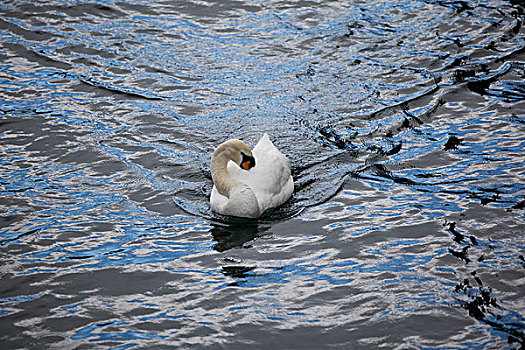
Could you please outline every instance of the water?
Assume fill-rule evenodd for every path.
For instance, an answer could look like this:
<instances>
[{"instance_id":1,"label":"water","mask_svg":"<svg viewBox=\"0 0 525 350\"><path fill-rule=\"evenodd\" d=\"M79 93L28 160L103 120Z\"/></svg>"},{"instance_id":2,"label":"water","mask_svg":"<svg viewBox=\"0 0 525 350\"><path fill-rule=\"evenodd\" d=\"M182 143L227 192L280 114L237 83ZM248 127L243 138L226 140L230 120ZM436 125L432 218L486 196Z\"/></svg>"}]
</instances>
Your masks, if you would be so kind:
<instances>
[{"instance_id":1,"label":"water","mask_svg":"<svg viewBox=\"0 0 525 350\"><path fill-rule=\"evenodd\" d=\"M327 349L362 348L515 349L524 347L525 311L525 82L524 6L518 1L251 1L198 1L167 1L51 1L39 2L7 1L0 5L0 338L3 348L206 348ZM265 131L290 159L297 189L291 201L254 222L216 216L209 208L208 197L212 187L209 162L214 147L230 137L242 138L252 146Z\"/></svg>"}]
</instances>

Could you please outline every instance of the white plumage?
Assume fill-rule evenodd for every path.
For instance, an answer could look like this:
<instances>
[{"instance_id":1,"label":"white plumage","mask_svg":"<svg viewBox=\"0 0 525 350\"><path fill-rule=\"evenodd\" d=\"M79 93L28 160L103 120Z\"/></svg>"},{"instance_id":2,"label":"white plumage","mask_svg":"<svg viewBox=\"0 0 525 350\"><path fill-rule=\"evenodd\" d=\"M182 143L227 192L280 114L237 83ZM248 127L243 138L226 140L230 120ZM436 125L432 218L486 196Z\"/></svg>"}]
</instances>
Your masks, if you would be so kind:
<instances>
[{"instance_id":1,"label":"white plumage","mask_svg":"<svg viewBox=\"0 0 525 350\"><path fill-rule=\"evenodd\" d=\"M258 217L268 209L285 203L291 196L294 190L294 185L288 158L277 149L270 140L268 134L264 133L252 152L241 140L229 140L217 147L212 157L211 164L211 169L214 186L211 193L210 202L212 210L220 214L234 216L252 218ZM255 159L255 166L246 171L242 162L247 159Z\"/></svg>"}]
</instances>

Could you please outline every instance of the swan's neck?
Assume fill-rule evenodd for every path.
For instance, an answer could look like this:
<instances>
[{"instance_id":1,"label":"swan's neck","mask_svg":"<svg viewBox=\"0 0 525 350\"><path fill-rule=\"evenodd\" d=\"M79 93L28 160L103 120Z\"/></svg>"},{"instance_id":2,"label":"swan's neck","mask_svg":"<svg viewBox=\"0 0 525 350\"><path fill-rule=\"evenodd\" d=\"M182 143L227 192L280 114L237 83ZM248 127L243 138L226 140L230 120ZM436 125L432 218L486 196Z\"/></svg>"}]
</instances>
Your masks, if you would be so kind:
<instances>
[{"instance_id":1,"label":"swan's neck","mask_svg":"<svg viewBox=\"0 0 525 350\"><path fill-rule=\"evenodd\" d=\"M239 184L239 181L235 180L229 173L227 169L228 162L230 161L230 158L226 156L223 152L215 152L212 157L210 166L211 170L212 178L217 190L220 194L229 198L231 189L235 186Z\"/></svg>"},{"instance_id":2,"label":"swan's neck","mask_svg":"<svg viewBox=\"0 0 525 350\"><path fill-rule=\"evenodd\" d=\"M226 144L222 144L215 150L210 163L212 178L217 192L221 195L229 199L226 201L220 201L220 203L215 202L217 211L222 214L242 217L255 218L260 216L261 210L258 200L253 190L250 185L236 179L228 170L228 164L232 157L232 153L236 156ZM214 192L212 190L212 198ZM242 161L238 160L236 163Z\"/></svg>"}]
</instances>

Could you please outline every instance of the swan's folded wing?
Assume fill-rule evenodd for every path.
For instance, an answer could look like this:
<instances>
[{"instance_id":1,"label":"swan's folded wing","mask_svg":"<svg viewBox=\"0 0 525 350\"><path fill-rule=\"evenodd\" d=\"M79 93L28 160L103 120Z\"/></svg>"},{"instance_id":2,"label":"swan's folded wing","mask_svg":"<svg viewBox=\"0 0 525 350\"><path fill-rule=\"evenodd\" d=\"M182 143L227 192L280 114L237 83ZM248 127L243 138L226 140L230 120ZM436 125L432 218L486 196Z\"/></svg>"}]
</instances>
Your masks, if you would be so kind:
<instances>
[{"instance_id":1,"label":"swan's folded wing","mask_svg":"<svg viewBox=\"0 0 525 350\"><path fill-rule=\"evenodd\" d=\"M252 171L253 180L252 184L260 204L265 209L283 204L293 193L293 181L291 174L290 164L288 158L277 149L270 141L266 133L254 149L253 153L256 160L256 167Z\"/></svg>"},{"instance_id":2,"label":"swan's folded wing","mask_svg":"<svg viewBox=\"0 0 525 350\"><path fill-rule=\"evenodd\" d=\"M249 171L254 178L254 182L259 190L274 194L279 193L288 180L291 174L289 159L277 149L270 141L266 133L261 139L254 149L253 153L256 160L256 167Z\"/></svg>"},{"instance_id":3,"label":"swan's folded wing","mask_svg":"<svg viewBox=\"0 0 525 350\"><path fill-rule=\"evenodd\" d=\"M293 180L291 174L290 164L288 158L277 149L269 139L266 133L254 148L253 153L256 162L256 166L248 171L243 170L239 166L232 162L228 163L228 171L233 178L249 186L253 191L257 199L261 213L269 208L278 206L284 203L292 195L294 188Z\"/></svg>"}]
</instances>

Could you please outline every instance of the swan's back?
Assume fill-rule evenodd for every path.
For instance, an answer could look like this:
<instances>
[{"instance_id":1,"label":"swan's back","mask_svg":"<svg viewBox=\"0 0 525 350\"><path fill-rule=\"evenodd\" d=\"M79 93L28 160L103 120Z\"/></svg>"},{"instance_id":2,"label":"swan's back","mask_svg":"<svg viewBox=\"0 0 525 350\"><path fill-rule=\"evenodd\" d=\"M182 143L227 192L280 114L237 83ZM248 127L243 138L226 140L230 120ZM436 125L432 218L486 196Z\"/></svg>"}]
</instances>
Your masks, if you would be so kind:
<instances>
[{"instance_id":1,"label":"swan's back","mask_svg":"<svg viewBox=\"0 0 525 350\"><path fill-rule=\"evenodd\" d=\"M235 179L244 183L251 187L257 198L259 204L260 212L263 213L266 209L279 206L288 200L293 193L294 187L290 166L288 158L277 149L270 140L266 132L254 148L252 152L256 162L256 166L248 171L241 171L238 166L230 162L228 170Z\"/></svg>"}]
</instances>

